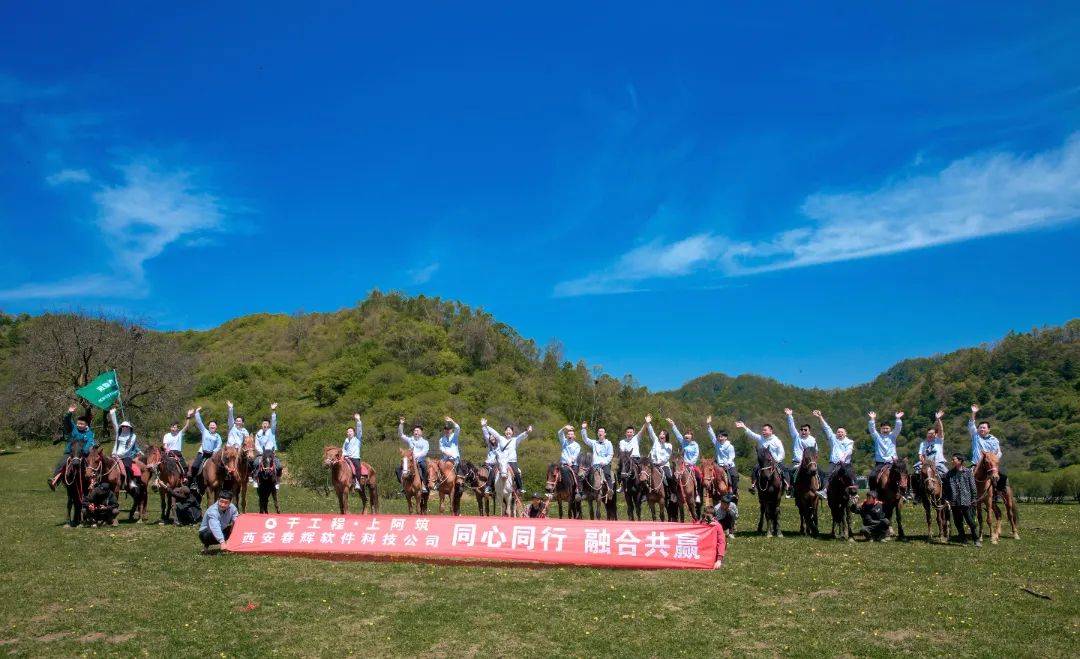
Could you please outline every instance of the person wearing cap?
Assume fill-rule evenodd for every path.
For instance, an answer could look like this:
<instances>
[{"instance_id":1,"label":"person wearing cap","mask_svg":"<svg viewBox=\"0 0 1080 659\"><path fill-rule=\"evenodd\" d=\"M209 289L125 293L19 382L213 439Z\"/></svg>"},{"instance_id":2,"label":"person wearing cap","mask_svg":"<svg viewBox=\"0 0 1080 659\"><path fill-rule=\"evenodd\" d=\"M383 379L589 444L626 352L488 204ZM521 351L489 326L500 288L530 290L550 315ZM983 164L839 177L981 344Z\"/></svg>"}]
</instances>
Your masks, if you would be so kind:
<instances>
[{"instance_id":1,"label":"person wearing cap","mask_svg":"<svg viewBox=\"0 0 1080 659\"><path fill-rule=\"evenodd\" d=\"M813 410L813 415L819 419L823 430L830 443L830 454L828 468L823 471L823 476L821 490L826 492L829 481L838 470L845 470L848 474L853 484L857 481L851 463L853 448L853 440L848 437L846 429L842 426L833 431L820 410Z\"/></svg>"},{"instance_id":2,"label":"person wearing cap","mask_svg":"<svg viewBox=\"0 0 1080 659\"><path fill-rule=\"evenodd\" d=\"M85 517L91 520L95 525L99 523L105 525L113 523L119 511L118 501L111 485L104 481L97 484L91 491L83 503Z\"/></svg>"},{"instance_id":3,"label":"person wearing cap","mask_svg":"<svg viewBox=\"0 0 1080 659\"><path fill-rule=\"evenodd\" d=\"M610 492L614 489L614 484L611 469L611 465L614 455L612 444L606 437L606 429L602 426L597 428L597 440L590 439L587 433L587 422L581 422L582 441L592 449L592 466L600 467Z\"/></svg>"},{"instance_id":4,"label":"person wearing cap","mask_svg":"<svg viewBox=\"0 0 1080 659\"><path fill-rule=\"evenodd\" d=\"M117 409L114 405L108 412L109 419L114 429L114 445L111 454L113 458L120 459L123 463L125 470L124 478L126 483L131 483L134 477L132 471L132 460L142 453L132 424L126 420L117 424Z\"/></svg>"},{"instance_id":5,"label":"person wearing cap","mask_svg":"<svg viewBox=\"0 0 1080 659\"><path fill-rule=\"evenodd\" d=\"M354 413L354 419L356 423L355 428L350 427L346 428L346 436L342 448L342 454L352 465L354 469L354 489L359 490L363 489L360 482L361 472L362 442L362 421L359 413Z\"/></svg>"},{"instance_id":6,"label":"person wearing cap","mask_svg":"<svg viewBox=\"0 0 1080 659\"><path fill-rule=\"evenodd\" d=\"M514 475L515 487L520 495L525 493L522 484L522 473L518 465L517 449L520 443L527 439L534 429L530 424L523 433L515 435L515 428L509 425L505 427L505 434L500 434L492 429L488 424L486 418L481 418L482 433L489 446L489 451L486 461L490 475L487 482L487 491L491 494L494 481L494 470L499 454L504 455L507 463Z\"/></svg>"},{"instance_id":7,"label":"person wearing cap","mask_svg":"<svg viewBox=\"0 0 1080 659\"><path fill-rule=\"evenodd\" d=\"M204 424L201 415L202 406L198 406L195 410L194 416L196 424L201 434L201 441L200 450L196 455L191 465L189 476L189 483L197 490L201 489L199 482L201 468L204 461L211 458L222 446L222 439L217 430L217 424L215 420L211 420L208 424Z\"/></svg>"},{"instance_id":8,"label":"person wearing cap","mask_svg":"<svg viewBox=\"0 0 1080 659\"><path fill-rule=\"evenodd\" d=\"M188 409L185 421L182 429L179 423L175 421L170 425L170 431L163 436L162 441L162 448L166 457L171 457L177 460L182 467L183 472L187 472L188 466L182 454L182 446L184 433L190 425L190 421L194 413L194 409Z\"/></svg>"},{"instance_id":9,"label":"person wearing cap","mask_svg":"<svg viewBox=\"0 0 1080 659\"><path fill-rule=\"evenodd\" d=\"M174 501L173 511L175 516L175 526L195 525L201 521L202 514L199 495L195 489L181 485L168 491Z\"/></svg>"},{"instance_id":10,"label":"person wearing cap","mask_svg":"<svg viewBox=\"0 0 1080 659\"><path fill-rule=\"evenodd\" d=\"M877 498L877 492L873 490L868 490L865 498L860 507L859 512L863 522L861 533L869 540L877 542L885 542L889 540L889 519L884 516L882 504Z\"/></svg>"},{"instance_id":11,"label":"person wearing cap","mask_svg":"<svg viewBox=\"0 0 1080 659\"><path fill-rule=\"evenodd\" d=\"M398 430L400 438L413 453L413 457L422 482L421 493L428 491L427 458L429 451L429 443L423 436L423 427L419 423L413 426L411 436L405 435L404 430L405 417L399 417L399 423ZM400 464L396 470L397 478L401 483L403 474ZM404 490L400 491L403 495Z\"/></svg>"},{"instance_id":12,"label":"person wearing cap","mask_svg":"<svg viewBox=\"0 0 1080 659\"><path fill-rule=\"evenodd\" d=\"M269 419L264 418L261 423L261 428L255 433L255 447L256 455L265 455L268 451L272 456L275 472L275 489L279 489L282 470L282 465L276 454L277 445L276 440L276 427L277 422L276 409L278 405L275 401L270 404L271 414ZM254 475L255 471L254 459L249 466L249 474ZM255 484L255 480L252 475L250 483Z\"/></svg>"},{"instance_id":13,"label":"person wearing cap","mask_svg":"<svg viewBox=\"0 0 1080 659\"><path fill-rule=\"evenodd\" d=\"M88 455L91 449L95 444L95 433L90 427L90 416L81 416L77 419L73 418L77 408L77 404L71 404L62 419L63 429L63 434L62 438L53 442L55 444L65 442L64 451L55 465L53 473L47 482L50 489L54 490L66 466L71 454L72 442L82 442L82 455Z\"/></svg>"},{"instance_id":14,"label":"person wearing cap","mask_svg":"<svg viewBox=\"0 0 1080 659\"><path fill-rule=\"evenodd\" d=\"M210 506L203 516L199 531L199 538L204 547L201 553L206 554L210 553L210 545L224 545L232 533L233 525L239 513L232 501L233 496L231 491L226 490L221 492L216 503Z\"/></svg>"},{"instance_id":15,"label":"person wearing cap","mask_svg":"<svg viewBox=\"0 0 1080 659\"><path fill-rule=\"evenodd\" d=\"M736 529L736 524L739 514L736 499L733 493L728 493L723 496L713 509L714 518L720 523L725 534L729 537L734 537Z\"/></svg>"},{"instance_id":16,"label":"person wearing cap","mask_svg":"<svg viewBox=\"0 0 1080 659\"><path fill-rule=\"evenodd\" d=\"M459 442L460 426L449 416L445 416L443 432L439 439L440 460L451 462L456 468L460 461L460 451Z\"/></svg>"},{"instance_id":17,"label":"person wearing cap","mask_svg":"<svg viewBox=\"0 0 1080 659\"><path fill-rule=\"evenodd\" d=\"M547 500L544 496L537 492L534 492L529 506L526 511L527 517L534 518L542 518L546 517L547 505Z\"/></svg>"},{"instance_id":18,"label":"person wearing cap","mask_svg":"<svg viewBox=\"0 0 1080 659\"><path fill-rule=\"evenodd\" d=\"M952 512L954 524L961 544L966 544L967 540L964 524L968 525L977 548L982 546L981 535L976 532L974 512L972 508L977 496L975 481L971 470L964 466L964 455L955 452L952 457L952 467L946 474L943 480L943 497L948 504Z\"/></svg>"}]
</instances>

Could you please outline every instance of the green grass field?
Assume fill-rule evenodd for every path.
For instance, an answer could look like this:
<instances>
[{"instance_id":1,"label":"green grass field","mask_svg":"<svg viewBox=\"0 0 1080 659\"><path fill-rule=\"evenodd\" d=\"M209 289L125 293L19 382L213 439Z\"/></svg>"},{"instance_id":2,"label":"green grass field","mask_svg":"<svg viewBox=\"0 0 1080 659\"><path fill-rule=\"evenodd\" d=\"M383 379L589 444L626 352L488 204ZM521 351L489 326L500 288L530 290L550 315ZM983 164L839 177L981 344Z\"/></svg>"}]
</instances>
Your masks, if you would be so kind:
<instances>
[{"instance_id":1,"label":"green grass field","mask_svg":"<svg viewBox=\"0 0 1080 659\"><path fill-rule=\"evenodd\" d=\"M790 501L783 504L784 539L768 539L746 534L756 522L757 506L745 494L741 534L730 544L726 567L714 572L487 567L229 555L202 557L194 530L132 523L104 529L64 529L64 494L50 492L43 481L57 449L37 449L0 456L0 526L4 543L0 592L0 651L15 656L135 655L164 656L459 656L522 657L615 655L637 657L737 655L854 656L917 655L1074 657L1080 655L1080 505L1034 505L1021 507L1022 540L981 548L926 544L921 512L907 516L912 541L873 545L796 537L798 518ZM282 486L284 511L334 511L333 500L296 487ZM395 448L388 444L365 454L385 473ZM384 499L382 512L403 512L404 502ZM538 464L528 463L529 484L536 486ZM1045 595L1045 600L1024 592L1024 587Z\"/></svg>"}]
</instances>

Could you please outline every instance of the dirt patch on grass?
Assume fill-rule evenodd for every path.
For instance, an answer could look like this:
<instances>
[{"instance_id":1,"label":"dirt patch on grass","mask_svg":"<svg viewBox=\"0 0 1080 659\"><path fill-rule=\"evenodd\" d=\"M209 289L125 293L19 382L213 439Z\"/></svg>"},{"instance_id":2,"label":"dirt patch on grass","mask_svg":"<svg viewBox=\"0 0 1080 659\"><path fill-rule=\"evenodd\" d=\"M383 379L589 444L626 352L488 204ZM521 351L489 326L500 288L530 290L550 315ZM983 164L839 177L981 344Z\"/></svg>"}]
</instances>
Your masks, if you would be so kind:
<instances>
[{"instance_id":1,"label":"dirt patch on grass","mask_svg":"<svg viewBox=\"0 0 1080 659\"><path fill-rule=\"evenodd\" d=\"M114 644L118 644L127 642L134 638L136 634L130 633L126 633L112 636L107 638L107 642Z\"/></svg>"},{"instance_id":2,"label":"dirt patch on grass","mask_svg":"<svg viewBox=\"0 0 1080 659\"><path fill-rule=\"evenodd\" d=\"M38 637L35 637L34 640L47 643L57 641L62 639L70 635L66 632L58 632L54 633L48 634Z\"/></svg>"},{"instance_id":3,"label":"dirt patch on grass","mask_svg":"<svg viewBox=\"0 0 1080 659\"><path fill-rule=\"evenodd\" d=\"M105 634L98 632L94 632L83 636L78 639L80 642L87 643L97 642L105 639L106 638Z\"/></svg>"},{"instance_id":4,"label":"dirt patch on grass","mask_svg":"<svg viewBox=\"0 0 1080 659\"><path fill-rule=\"evenodd\" d=\"M815 599L821 597L833 597L837 596L841 594L838 590L829 588L825 588L809 593L808 595L811 599Z\"/></svg>"},{"instance_id":5,"label":"dirt patch on grass","mask_svg":"<svg viewBox=\"0 0 1080 659\"><path fill-rule=\"evenodd\" d=\"M900 629L881 633L881 636L887 640L896 643L903 643L916 637L917 633L915 630L909 629Z\"/></svg>"}]
</instances>

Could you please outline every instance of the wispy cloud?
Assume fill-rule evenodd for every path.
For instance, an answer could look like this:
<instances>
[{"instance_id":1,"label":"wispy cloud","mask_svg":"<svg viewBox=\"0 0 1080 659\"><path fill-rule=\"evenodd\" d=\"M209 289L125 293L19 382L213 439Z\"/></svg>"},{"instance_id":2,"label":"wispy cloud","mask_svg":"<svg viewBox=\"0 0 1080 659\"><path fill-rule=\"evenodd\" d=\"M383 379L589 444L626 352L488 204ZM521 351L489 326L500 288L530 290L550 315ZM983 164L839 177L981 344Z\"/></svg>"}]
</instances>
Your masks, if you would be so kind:
<instances>
[{"instance_id":1,"label":"wispy cloud","mask_svg":"<svg viewBox=\"0 0 1080 659\"><path fill-rule=\"evenodd\" d=\"M91 177L87 170L83 169L64 169L46 177L46 181L50 186L55 186L67 183L86 183L91 181Z\"/></svg>"},{"instance_id":2,"label":"wispy cloud","mask_svg":"<svg viewBox=\"0 0 1080 659\"><path fill-rule=\"evenodd\" d=\"M1062 147L1027 156L1006 152L985 153L959 159L934 174L903 178L871 191L844 193L815 193L806 198L800 210L807 222L761 241L748 241L704 231L671 243L654 239L623 254L613 266L555 285L554 296L574 296L627 292L647 287L650 281L707 273L717 277L740 276L903 252L990 236L1046 228L1080 219L1080 132L1069 137Z\"/></svg>"},{"instance_id":3,"label":"wispy cloud","mask_svg":"<svg viewBox=\"0 0 1080 659\"><path fill-rule=\"evenodd\" d=\"M434 262L426 266L409 271L410 280L412 284L424 284L430 281L434 275L440 268L440 263Z\"/></svg>"},{"instance_id":4,"label":"wispy cloud","mask_svg":"<svg viewBox=\"0 0 1080 659\"><path fill-rule=\"evenodd\" d=\"M145 295L149 288L144 275L144 264L161 254L170 245L222 229L228 209L224 200L197 184L193 171L182 169L168 169L151 160L138 160L119 167L120 181L114 184L96 184L91 197L97 211L95 224L116 257L109 260L115 267L109 272L93 272L59 281L44 283L33 282L0 291L0 299L14 300L37 299L57 299L71 297L109 297ZM62 181L90 182L93 178L84 170L64 170L50 177Z\"/></svg>"}]
</instances>

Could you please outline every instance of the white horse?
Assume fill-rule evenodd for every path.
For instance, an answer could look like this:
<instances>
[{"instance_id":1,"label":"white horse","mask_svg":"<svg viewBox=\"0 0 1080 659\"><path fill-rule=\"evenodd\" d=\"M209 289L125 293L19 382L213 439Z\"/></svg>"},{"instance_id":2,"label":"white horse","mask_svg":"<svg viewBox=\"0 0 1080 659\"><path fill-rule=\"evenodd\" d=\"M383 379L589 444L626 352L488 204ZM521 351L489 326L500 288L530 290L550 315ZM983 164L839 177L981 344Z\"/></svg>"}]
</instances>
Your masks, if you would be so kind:
<instances>
[{"instance_id":1,"label":"white horse","mask_svg":"<svg viewBox=\"0 0 1080 659\"><path fill-rule=\"evenodd\" d=\"M504 516L517 517L521 514L520 505L514 483L514 474L504 454L500 453L497 456L497 471L494 483L494 492L497 501L501 503Z\"/></svg>"}]
</instances>

